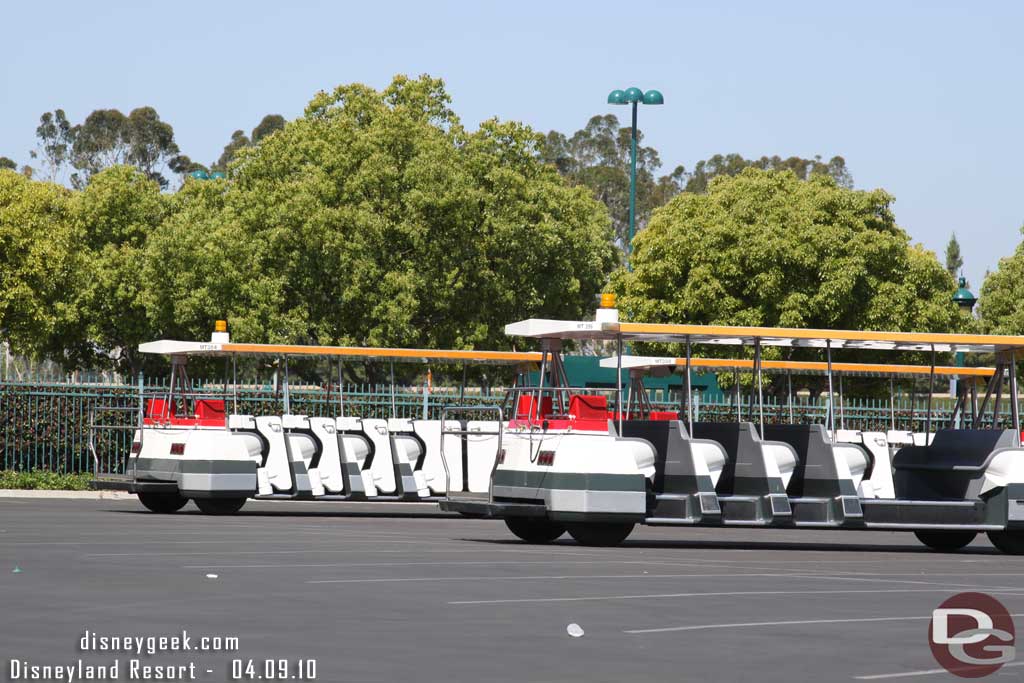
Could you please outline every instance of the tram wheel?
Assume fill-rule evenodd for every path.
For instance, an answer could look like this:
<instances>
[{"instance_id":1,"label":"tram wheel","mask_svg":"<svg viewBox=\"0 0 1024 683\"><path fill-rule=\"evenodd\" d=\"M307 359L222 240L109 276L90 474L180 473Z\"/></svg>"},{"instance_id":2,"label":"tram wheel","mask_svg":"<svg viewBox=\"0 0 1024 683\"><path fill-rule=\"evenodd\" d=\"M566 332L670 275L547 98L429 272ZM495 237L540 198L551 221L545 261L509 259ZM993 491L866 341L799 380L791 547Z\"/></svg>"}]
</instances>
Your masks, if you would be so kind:
<instances>
[{"instance_id":1,"label":"tram wheel","mask_svg":"<svg viewBox=\"0 0 1024 683\"><path fill-rule=\"evenodd\" d=\"M247 498L205 498L201 499L197 498L194 501L199 510L205 514L212 515L229 515L238 512L246 502Z\"/></svg>"},{"instance_id":2,"label":"tram wheel","mask_svg":"<svg viewBox=\"0 0 1024 683\"><path fill-rule=\"evenodd\" d=\"M970 531L936 531L920 530L914 532L916 537L925 545L934 550L941 552L954 552L963 548L972 542L976 536L976 532Z\"/></svg>"},{"instance_id":3,"label":"tram wheel","mask_svg":"<svg viewBox=\"0 0 1024 683\"><path fill-rule=\"evenodd\" d=\"M546 519L522 517L511 517L504 520L509 530L519 538L528 543L537 544L544 544L552 542L562 536L566 530L565 526Z\"/></svg>"},{"instance_id":4,"label":"tram wheel","mask_svg":"<svg viewBox=\"0 0 1024 683\"><path fill-rule=\"evenodd\" d=\"M992 544L999 550L1007 554L1018 555L1024 554L1024 534L1020 531L1014 531L1002 530L1000 531L988 531L988 537Z\"/></svg>"},{"instance_id":5,"label":"tram wheel","mask_svg":"<svg viewBox=\"0 0 1024 683\"><path fill-rule=\"evenodd\" d=\"M139 492L137 495L140 501L146 508L152 512L162 514L170 514L178 511L188 503L188 499L176 493L166 492Z\"/></svg>"},{"instance_id":6,"label":"tram wheel","mask_svg":"<svg viewBox=\"0 0 1024 683\"><path fill-rule=\"evenodd\" d=\"M635 526L633 522L590 522L568 524L567 527L570 534L575 541L582 545L607 547L616 546L623 542L630 534Z\"/></svg>"}]
</instances>

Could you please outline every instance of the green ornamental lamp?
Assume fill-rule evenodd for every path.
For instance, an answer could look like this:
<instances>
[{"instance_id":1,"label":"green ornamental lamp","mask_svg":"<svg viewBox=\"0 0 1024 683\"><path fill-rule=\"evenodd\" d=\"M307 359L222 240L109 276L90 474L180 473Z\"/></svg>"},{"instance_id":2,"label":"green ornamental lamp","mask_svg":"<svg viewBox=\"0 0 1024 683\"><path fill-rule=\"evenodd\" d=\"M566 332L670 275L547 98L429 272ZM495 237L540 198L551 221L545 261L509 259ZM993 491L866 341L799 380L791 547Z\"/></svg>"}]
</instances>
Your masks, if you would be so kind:
<instances>
[{"instance_id":1,"label":"green ornamental lamp","mask_svg":"<svg viewBox=\"0 0 1024 683\"><path fill-rule=\"evenodd\" d=\"M623 90L617 89L610 92L607 99L608 104L615 105L632 105L630 199L628 240L626 245L627 257L631 255L631 245L635 232L637 133L637 104L652 105L664 105L664 98L661 92L653 89L645 92L636 87L630 87ZM627 258L627 267L631 267Z\"/></svg>"},{"instance_id":2,"label":"green ornamental lamp","mask_svg":"<svg viewBox=\"0 0 1024 683\"><path fill-rule=\"evenodd\" d=\"M958 281L958 288L952 298L953 302L957 304L962 312L966 314L971 314L976 303L977 299L967 287L966 279L962 275Z\"/></svg>"}]
</instances>

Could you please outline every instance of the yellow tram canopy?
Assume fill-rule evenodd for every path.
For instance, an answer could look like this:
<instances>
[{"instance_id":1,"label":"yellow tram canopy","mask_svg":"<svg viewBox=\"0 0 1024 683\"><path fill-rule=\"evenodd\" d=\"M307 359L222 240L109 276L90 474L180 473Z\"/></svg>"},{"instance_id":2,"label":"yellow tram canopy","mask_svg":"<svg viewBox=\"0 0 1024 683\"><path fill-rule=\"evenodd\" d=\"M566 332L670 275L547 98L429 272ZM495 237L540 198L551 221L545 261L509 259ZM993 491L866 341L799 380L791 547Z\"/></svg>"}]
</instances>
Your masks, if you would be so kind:
<instances>
[{"instance_id":1,"label":"yellow tram canopy","mask_svg":"<svg viewBox=\"0 0 1024 683\"><path fill-rule=\"evenodd\" d=\"M905 377L928 376L933 371L930 365L885 364L832 362L832 372L848 375L875 377ZM762 360L762 371L799 374L824 374L828 372L827 362L802 361ZM667 367L673 369L686 366L686 358L623 355L621 368L625 369L650 370ZM751 359L690 358L690 368L699 371L721 371L736 370L753 371L755 362ZM934 371L936 376L955 377L991 377L996 369L989 367L969 367L935 366ZM600 365L605 368L618 368L618 358L611 357L600 360Z\"/></svg>"},{"instance_id":2,"label":"yellow tram canopy","mask_svg":"<svg viewBox=\"0 0 1024 683\"><path fill-rule=\"evenodd\" d=\"M757 341L766 346L820 348L878 350L994 353L1024 350L1024 336L998 335L837 330L708 325L611 322L529 319L506 325L505 333L512 336L542 339L612 340L619 339L628 342L660 342L744 346L753 346Z\"/></svg>"}]
</instances>

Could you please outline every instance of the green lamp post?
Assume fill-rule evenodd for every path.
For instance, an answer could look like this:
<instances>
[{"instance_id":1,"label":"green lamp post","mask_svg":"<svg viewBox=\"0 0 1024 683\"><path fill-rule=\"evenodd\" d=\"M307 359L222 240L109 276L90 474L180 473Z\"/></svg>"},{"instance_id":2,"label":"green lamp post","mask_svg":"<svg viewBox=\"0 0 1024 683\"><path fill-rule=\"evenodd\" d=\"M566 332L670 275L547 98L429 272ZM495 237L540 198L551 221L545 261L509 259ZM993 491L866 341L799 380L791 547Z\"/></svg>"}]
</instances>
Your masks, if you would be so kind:
<instances>
[{"instance_id":1,"label":"green lamp post","mask_svg":"<svg viewBox=\"0 0 1024 683\"><path fill-rule=\"evenodd\" d=\"M628 240L626 245L627 255L627 266L631 268L628 258L631 254L631 245L635 232L636 196L637 125L637 110L639 104L652 105L661 105L665 103L662 93L657 90L649 90L643 93L639 88L631 87L624 90L613 90L608 96L607 103L615 105L632 105L631 150L630 198L629 211L629 225Z\"/></svg>"},{"instance_id":2,"label":"green lamp post","mask_svg":"<svg viewBox=\"0 0 1024 683\"><path fill-rule=\"evenodd\" d=\"M966 279L962 276L958 279L958 288L951 299L960 308L961 312L968 316L973 315L973 309L978 299L967 287ZM958 367L964 367L965 355L962 351L955 354L955 365ZM951 379L951 396L955 398L957 394L957 379Z\"/></svg>"}]
</instances>

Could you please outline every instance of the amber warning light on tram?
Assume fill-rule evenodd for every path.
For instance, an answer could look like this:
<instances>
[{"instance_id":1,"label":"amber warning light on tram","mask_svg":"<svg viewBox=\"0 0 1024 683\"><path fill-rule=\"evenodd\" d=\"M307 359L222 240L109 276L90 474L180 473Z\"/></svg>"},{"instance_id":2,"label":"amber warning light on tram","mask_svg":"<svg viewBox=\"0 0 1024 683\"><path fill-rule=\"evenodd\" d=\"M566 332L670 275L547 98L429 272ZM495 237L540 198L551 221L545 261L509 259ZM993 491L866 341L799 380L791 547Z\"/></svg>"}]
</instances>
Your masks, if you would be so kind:
<instances>
[{"instance_id":1,"label":"amber warning light on tram","mask_svg":"<svg viewBox=\"0 0 1024 683\"><path fill-rule=\"evenodd\" d=\"M605 292L600 295L600 308L597 310L595 320L600 323L608 322L613 323L618 322L618 311L616 307L616 294L611 292Z\"/></svg>"},{"instance_id":2,"label":"amber warning light on tram","mask_svg":"<svg viewBox=\"0 0 1024 683\"><path fill-rule=\"evenodd\" d=\"M214 331L211 337L211 342L225 344L230 342L230 337L227 328L227 320L215 320Z\"/></svg>"}]
</instances>

